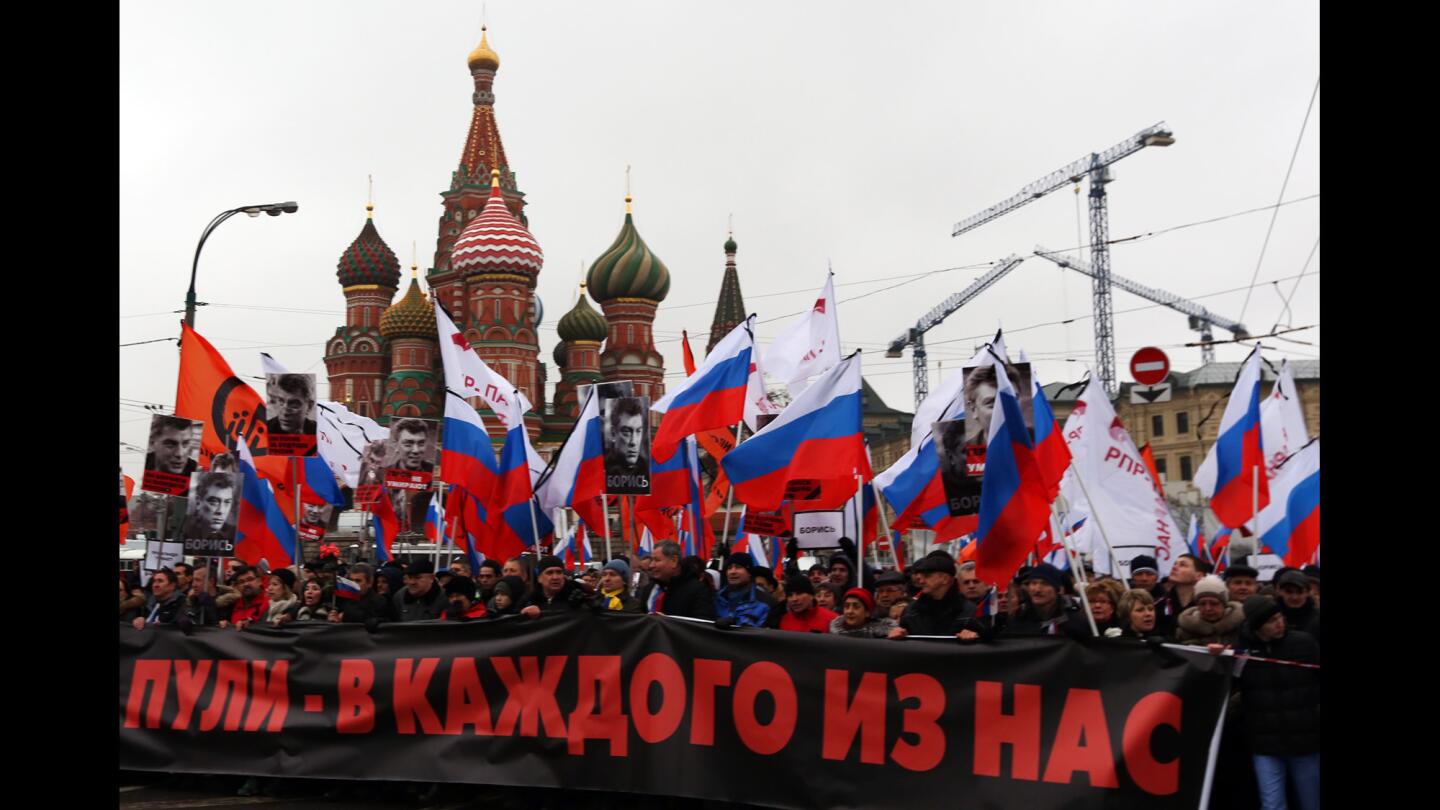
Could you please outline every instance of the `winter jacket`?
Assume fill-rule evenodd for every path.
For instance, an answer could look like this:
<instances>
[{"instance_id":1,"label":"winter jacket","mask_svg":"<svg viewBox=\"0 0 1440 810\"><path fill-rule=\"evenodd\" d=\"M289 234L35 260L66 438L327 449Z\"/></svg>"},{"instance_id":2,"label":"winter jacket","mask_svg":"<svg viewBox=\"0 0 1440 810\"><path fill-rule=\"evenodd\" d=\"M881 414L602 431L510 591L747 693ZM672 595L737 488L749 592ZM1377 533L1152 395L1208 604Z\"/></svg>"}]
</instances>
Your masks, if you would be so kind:
<instances>
[{"instance_id":1,"label":"winter jacket","mask_svg":"<svg viewBox=\"0 0 1440 810\"><path fill-rule=\"evenodd\" d=\"M735 626L748 627L765 627L773 605L773 600L769 595L755 587L753 583L737 591L727 587L717 592L714 597L714 609L716 619L733 618Z\"/></svg>"},{"instance_id":2,"label":"winter jacket","mask_svg":"<svg viewBox=\"0 0 1440 810\"><path fill-rule=\"evenodd\" d=\"M1298 756L1320 752L1321 734L1321 691L1320 670L1249 660L1245 664L1239 679L1240 707L1245 729L1254 754L1273 756ZM1245 631L1237 648L1255 656L1316 664L1320 664L1320 646L1309 634L1286 627L1286 634L1278 640L1264 642Z\"/></svg>"},{"instance_id":3,"label":"winter jacket","mask_svg":"<svg viewBox=\"0 0 1440 810\"><path fill-rule=\"evenodd\" d=\"M871 619L859 628L852 629L845 625L843 616L837 616L830 624L830 634L862 638L886 638L892 629L898 626L897 621L887 618Z\"/></svg>"},{"instance_id":4,"label":"winter jacket","mask_svg":"<svg viewBox=\"0 0 1440 810\"><path fill-rule=\"evenodd\" d=\"M467 611L457 614L452 612L453 605L447 609L441 618L447 620L470 621L487 617L487 610L485 602L476 600Z\"/></svg>"},{"instance_id":5,"label":"winter jacket","mask_svg":"<svg viewBox=\"0 0 1440 810\"><path fill-rule=\"evenodd\" d=\"M957 590L951 589L943 599L936 600L924 593L915 598L902 614L899 624L910 635L943 635L954 636L964 629L970 629L984 636L986 629L973 619L977 607L963 597Z\"/></svg>"},{"instance_id":6,"label":"winter jacket","mask_svg":"<svg viewBox=\"0 0 1440 810\"><path fill-rule=\"evenodd\" d=\"M157 600L153 594L148 596L141 618L145 619L147 624L188 624L189 620L185 610L185 597L177 590L170 597L163 601Z\"/></svg>"},{"instance_id":7,"label":"winter jacket","mask_svg":"<svg viewBox=\"0 0 1440 810\"><path fill-rule=\"evenodd\" d=\"M418 597L412 596L408 588L403 588L391 599L397 621L404 622L439 619L448 605L448 600L437 582L432 584L429 590Z\"/></svg>"},{"instance_id":8,"label":"winter jacket","mask_svg":"<svg viewBox=\"0 0 1440 810\"><path fill-rule=\"evenodd\" d=\"M1288 608L1277 594L1276 600L1280 608L1280 612L1285 615L1287 630L1297 630L1312 636L1317 645L1322 643L1320 624L1320 610L1315 604L1313 599L1308 598L1303 606L1297 609Z\"/></svg>"},{"instance_id":9,"label":"winter jacket","mask_svg":"<svg viewBox=\"0 0 1440 810\"><path fill-rule=\"evenodd\" d=\"M342 599L338 601L337 608L341 614L341 621L345 623L377 623L383 621L394 621L393 604L382 595L370 588L358 599Z\"/></svg>"},{"instance_id":10,"label":"winter jacket","mask_svg":"<svg viewBox=\"0 0 1440 810\"><path fill-rule=\"evenodd\" d=\"M1026 601L1014 616L1010 616L1003 625L1003 636L1027 636L1050 635L1062 636L1074 639L1093 637L1088 620L1083 614L1080 607L1063 595L1057 595L1059 609L1054 616L1042 617L1033 603Z\"/></svg>"},{"instance_id":11,"label":"winter jacket","mask_svg":"<svg viewBox=\"0 0 1440 810\"><path fill-rule=\"evenodd\" d=\"M1173 639L1179 614L1191 605L1180 605L1178 599L1172 590L1166 590L1163 584L1157 583L1150 591L1154 600L1156 617L1154 634Z\"/></svg>"},{"instance_id":12,"label":"winter jacket","mask_svg":"<svg viewBox=\"0 0 1440 810\"><path fill-rule=\"evenodd\" d=\"M601 612L607 611L616 611L626 613L644 613L644 606L626 589L622 589L617 593L608 595L602 590L597 590L592 603L594 609ZM619 599L619 608L615 607L613 599Z\"/></svg>"},{"instance_id":13,"label":"winter jacket","mask_svg":"<svg viewBox=\"0 0 1440 810\"><path fill-rule=\"evenodd\" d=\"M232 624L241 621L264 621L269 605L268 594L262 591L252 600L247 601L242 596L232 603L228 621Z\"/></svg>"},{"instance_id":14,"label":"winter jacket","mask_svg":"<svg viewBox=\"0 0 1440 810\"><path fill-rule=\"evenodd\" d=\"M592 601L588 594L572 580L567 579L559 592L552 597L547 597L542 590L538 589L530 595L529 604L538 607L542 614L564 613L580 610Z\"/></svg>"},{"instance_id":15,"label":"winter jacket","mask_svg":"<svg viewBox=\"0 0 1440 810\"><path fill-rule=\"evenodd\" d=\"M264 621L269 624L274 624L280 616L288 613L293 615L293 608L298 608L300 604L299 597L292 594L289 598L277 602L273 601L269 603L268 607L264 615Z\"/></svg>"},{"instance_id":16,"label":"winter jacket","mask_svg":"<svg viewBox=\"0 0 1440 810\"><path fill-rule=\"evenodd\" d=\"M839 617L834 612L824 608L815 606L805 613L796 613L787 610L779 621L779 629L787 631L826 633L830 632L832 622Z\"/></svg>"},{"instance_id":17,"label":"winter jacket","mask_svg":"<svg viewBox=\"0 0 1440 810\"><path fill-rule=\"evenodd\" d=\"M219 612L216 603L216 598L213 594L203 593L197 594L191 593L186 599L186 610L195 626L213 626L218 622Z\"/></svg>"},{"instance_id":18,"label":"winter jacket","mask_svg":"<svg viewBox=\"0 0 1440 810\"><path fill-rule=\"evenodd\" d=\"M331 608L327 603L323 602L313 607L306 606L302 603L298 604L291 609L292 620L300 622L327 622Z\"/></svg>"},{"instance_id":19,"label":"winter jacket","mask_svg":"<svg viewBox=\"0 0 1440 810\"><path fill-rule=\"evenodd\" d=\"M1204 645L1214 643L1232 645L1238 640L1244 620L1243 607L1239 601L1231 601L1226 604L1224 612L1219 620L1211 623L1200 617L1199 606L1192 606L1181 613L1178 620L1176 638L1179 643L1186 644Z\"/></svg>"},{"instance_id":20,"label":"winter jacket","mask_svg":"<svg viewBox=\"0 0 1440 810\"><path fill-rule=\"evenodd\" d=\"M650 596L657 587L661 590L656 605L655 612L669 615L712 620L716 618L714 595L710 588L683 570L672 580L664 585L653 579L649 587L638 597L641 605L648 605Z\"/></svg>"},{"instance_id":21,"label":"winter jacket","mask_svg":"<svg viewBox=\"0 0 1440 810\"><path fill-rule=\"evenodd\" d=\"M130 622L135 618L147 615L144 610L148 600L148 596L144 591L132 590L130 596L119 604L119 617L121 621Z\"/></svg>"}]
</instances>

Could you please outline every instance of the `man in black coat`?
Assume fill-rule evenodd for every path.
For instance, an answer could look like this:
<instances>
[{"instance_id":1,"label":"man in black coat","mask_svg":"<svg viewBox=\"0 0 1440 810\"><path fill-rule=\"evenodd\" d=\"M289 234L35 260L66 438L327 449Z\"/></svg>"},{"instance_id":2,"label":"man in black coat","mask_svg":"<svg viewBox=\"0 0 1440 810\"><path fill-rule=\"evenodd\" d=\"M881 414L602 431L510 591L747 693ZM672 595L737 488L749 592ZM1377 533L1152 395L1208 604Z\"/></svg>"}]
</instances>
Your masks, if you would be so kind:
<instances>
[{"instance_id":1,"label":"man in black coat","mask_svg":"<svg viewBox=\"0 0 1440 810\"><path fill-rule=\"evenodd\" d=\"M1309 592L1310 585L1309 578L1300 570L1291 568L1281 572L1276 579L1276 593L1280 607L1280 612L1284 614L1287 626L1290 630L1303 632L1313 637L1317 644L1321 643L1320 611Z\"/></svg>"},{"instance_id":2,"label":"man in black coat","mask_svg":"<svg viewBox=\"0 0 1440 810\"><path fill-rule=\"evenodd\" d=\"M403 578L405 587L392 598L394 613L398 621L404 622L437 619L442 618L449 603L447 596L436 581L433 563L428 560L420 560L407 566Z\"/></svg>"},{"instance_id":3,"label":"man in black coat","mask_svg":"<svg viewBox=\"0 0 1440 810\"><path fill-rule=\"evenodd\" d=\"M1290 664L1248 660L1239 679L1240 704L1260 792L1262 808L1285 808L1287 777L1302 809L1319 808L1321 716L1320 669ZM1244 602L1245 626L1237 651L1259 657L1319 666L1320 646L1310 634L1288 628L1281 606L1268 596L1253 596Z\"/></svg>"},{"instance_id":4,"label":"man in black coat","mask_svg":"<svg viewBox=\"0 0 1440 810\"><path fill-rule=\"evenodd\" d=\"M338 609L330 612L326 619L333 623L362 623L372 628L383 621L394 621L394 616L392 603L374 589L376 572L370 564L358 563L350 566L348 578L358 586L361 594L358 599L337 599L336 604Z\"/></svg>"},{"instance_id":5,"label":"man in black coat","mask_svg":"<svg viewBox=\"0 0 1440 810\"><path fill-rule=\"evenodd\" d=\"M563 560L552 555L540 558L536 567L536 584L530 598L530 603L521 610L521 614L530 618L537 618L543 614L563 613L576 611L588 606L591 595L574 580L567 579Z\"/></svg>"},{"instance_id":6,"label":"man in black coat","mask_svg":"<svg viewBox=\"0 0 1440 810\"><path fill-rule=\"evenodd\" d=\"M1006 636L1056 635L1075 639L1093 636L1087 619L1081 612L1081 607L1064 595L1065 573L1049 563L1043 563L1029 570L1021 584L1029 598L1017 613L1004 624L1003 631Z\"/></svg>"},{"instance_id":7,"label":"man in black coat","mask_svg":"<svg viewBox=\"0 0 1440 810\"><path fill-rule=\"evenodd\" d=\"M891 631L889 637L893 639L904 638L909 635L940 635L955 636L963 640L980 639L982 629L974 620L975 606L963 597L955 586L956 565L953 558L948 553L936 550L919 561L909 570L923 574L921 594L902 613L899 626Z\"/></svg>"},{"instance_id":8,"label":"man in black coat","mask_svg":"<svg viewBox=\"0 0 1440 810\"><path fill-rule=\"evenodd\" d=\"M711 620L715 619L714 593L699 580L700 573L682 566L681 561L683 553L681 546L673 541L665 541L656 545L650 556L653 562L650 570L651 582L639 596L641 603L646 606L646 612Z\"/></svg>"}]
</instances>

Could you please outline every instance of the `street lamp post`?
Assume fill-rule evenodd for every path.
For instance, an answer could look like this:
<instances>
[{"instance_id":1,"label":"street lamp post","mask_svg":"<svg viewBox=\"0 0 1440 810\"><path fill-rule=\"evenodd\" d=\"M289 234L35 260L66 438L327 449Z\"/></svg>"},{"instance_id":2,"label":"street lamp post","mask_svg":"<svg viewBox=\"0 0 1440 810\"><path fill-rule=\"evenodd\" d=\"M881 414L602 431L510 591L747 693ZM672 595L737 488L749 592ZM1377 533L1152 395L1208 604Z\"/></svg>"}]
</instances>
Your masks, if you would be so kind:
<instances>
[{"instance_id":1,"label":"street lamp post","mask_svg":"<svg viewBox=\"0 0 1440 810\"><path fill-rule=\"evenodd\" d=\"M192 266L192 273L186 298L185 323L193 329L196 304L196 291L195 287L199 256L208 237L220 224L235 214L244 213L252 217L258 217L262 212L272 216L279 216L283 213L295 213L298 209L298 204L292 200L287 202L245 206L225 211L218 215L208 224L198 242Z\"/></svg>"}]
</instances>

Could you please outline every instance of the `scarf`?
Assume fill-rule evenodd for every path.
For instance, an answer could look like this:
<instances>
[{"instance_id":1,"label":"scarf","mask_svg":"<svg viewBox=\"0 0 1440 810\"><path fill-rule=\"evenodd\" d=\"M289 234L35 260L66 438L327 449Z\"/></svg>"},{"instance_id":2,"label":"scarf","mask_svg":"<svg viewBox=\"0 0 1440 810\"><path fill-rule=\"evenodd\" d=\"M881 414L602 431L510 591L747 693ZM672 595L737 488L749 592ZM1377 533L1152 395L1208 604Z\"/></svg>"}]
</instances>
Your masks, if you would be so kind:
<instances>
[{"instance_id":1,"label":"scarf","mask_svg":"<svg viewBox=\"0 0 1440 810\"><path fill-rule=\"evenodd\" d=\"M619 611L623 610L623 605L620 596L626 591L623 587L612 592L601 589L601 595L606 609L610 610Z\"/></svg>"}]
</instances>

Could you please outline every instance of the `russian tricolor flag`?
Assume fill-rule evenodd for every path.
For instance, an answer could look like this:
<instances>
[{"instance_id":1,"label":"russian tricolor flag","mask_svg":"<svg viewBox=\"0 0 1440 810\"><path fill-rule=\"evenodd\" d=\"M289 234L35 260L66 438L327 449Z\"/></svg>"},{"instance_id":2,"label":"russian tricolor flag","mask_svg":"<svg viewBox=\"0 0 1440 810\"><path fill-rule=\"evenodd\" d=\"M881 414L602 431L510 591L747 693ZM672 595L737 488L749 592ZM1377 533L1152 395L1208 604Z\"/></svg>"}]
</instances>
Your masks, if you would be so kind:
<instances>
[{"instance_id":1,"label":"russian tricolor flag","mask_svg":"<svg viewBox=\"0 0 1440 810\"><path fill-rule=\"evenodd\" d=\"M553 524L548 517L535 507L527 452L528 444L522 412L518 409L518 397L512 397L512 412L506 421L510 424L499 461L499 477L489 505L491 535L488 547L480 549L488 556L497 559L508 559L540 544L541 540L553 531Z\"/></svg>"},{"instance_id":2,"label":"russian tricolor flag","mask_svg":"<svg viewBox=\"0 0 1440 810\"><path fill-rule=\"evenodd\" d=\"M694 437L689 437L685 440L683 451L687 460L688 498L688 506L686 514L694 542L698 547L694 552L705 558L709 557L715 541L713 529L705 518L703 508L703 488L701 484L701 469L698 454L698 443Z\"/></svg>"},{"instance_id":3,"label":"russian tricolor flag","mask_svg":"<svg viewBox=\"0 0 1440 810\"><path fill-rule=\"evenodd\" d=\"M1034 389L1032 399L1033 421L1035 433L1035 460L1045 486L1048 501L1053 502L1059 493L1061 481L1071 462L1071 454L1060 427L1049 404L1039 380L1032 373Z\"/></svg>"},{"instance_id":4,"label":"russian tricolor flag","mask_svg":"<svg viewBox=\"0 0 1440 810\"><path fill-rule=\"evenodd\" d=\"M1194 483L1210 500L1211 509L1222 524L1234 528L1242 526L1257 515L1256 488L1258 482L1258 508L1263 509L1269 502L1268 482L1265 473L1266 465L1262 444L1260 418L1261 361L1258 345L1244 363L1221 420L1217 440L1194 475Z\"/></svg>"},{"instance_id":5,"label":"russian tricolor flag","mask_svg":"<svg viewBox=\"0 0 1440 810\"><path fill-rule=\"evenodd\" d=\"M1189 552L1198 559L1209 561L1209 550L1200 528L1198 514L1192 514L1186 540Z\"/></svg>"},{"instance_id":6,"label":"russian tricolor flag","mask_svg":"<svg viewBox=\"0 0 1440 810\"><path fill-rule=\"evenodd\" d=\"M498 478L498 464L491 440L477 411L458 393L447 388L442 429L441 466L441 477L447 484L464 488L467 492L484 500L492 494Z\"/></svg>"},{"instance_id":7,"label":"russian tricolor flag","mask_svg":"<svg viewBox=\"0 0 1440 810\"><path fill-rule=\"evenodd\" d=\"M688 505L690 497L689 455L684 452L677 452L664 462L652 458L650 479L651 491L648 495L638 496L634 502L636 518L660 540L674 539L678 536L669 507Z\"/></svg>"},{"instance_id":8,"label":"russian tricolor flag","mask_svg":"<svg viewBox=\"0 0 1440 810\"><path fill-rule=\"evenodd\" d=\"M453 486L447 496L444 515L448 537L454 545L464 551L473 573L477 571L486 556L478 550L489 533L484 504L460 486Z\"/></svg>"},{"instance_id":9,"label":"russian tricolor flag","mask_svg":"<svg viewBox=\"0 0 1440 810\"><path fill-rule=\"evenodd\" d=\"M954 372L917 407L916 428L912 433L912 447L899 460L874 478L876 485L898 515L891 529L901 531L918 524L923 525L935 531L935 542L946 542L975 531L979 515L950 516L939 468L939 460L932 431L934 422L963 418L963 372ZM926 423L921 431L918 423L922 418Z\"/></svg>"},{"instance_id":10,"label":"russian tricolor flag","mask_svg":"<svg viewBox=\"0 0 1440 810\"><path fill-rule=\"evenodd\" d=\"M574 510L581 520L593 530L603 529L604 515L603 503L605 482L602 438L598 399L592 385L574 428L557 454L552 467L536 486L536 493L542 510L548 515L556 508L568 507Z\"/></svg>"},{"instance_id":11,"label":"russian tricolor flag","mask_svg":"<svg viewBox=\"0 0 1440 810\"><path fill-rule=\"evenodd\" d=\"M838 476L860 475L863 483L873 477L863 441L861 363L858 351L821 376L764 428L729 452L721 462L734 488L736 499L756 510L773 510L781 505L788 481L798 479L836 480ZM853 494L853 483L844 493L847 498Z\"/></svg>"},{"instance_id":12,"label":"russian tricolor flag","mask_svg":"<svg viewBox=\"0 0 1440 810\"><path fill-rule=\"evenodd\" d=\"M423 532L425 537L439 548L449 536L442 526L437 498L432 497L428 507Z\"/></svg>"},{"instance_id":13,"label":"russian tricolor flag","mask_svg":"<svg viewBox=\"0 0 1440 810\"><path fill-rule=\"evenodd\" d=\"M238 462L243 480L238 517L235 556L252 565L257 564L263 557L273 569L292 566L298 557L295 530L282 513L268 485L260 478L248 443L241 440L238 444Z\"/></svg>"},{"instance_id":14,"label":"russian tricolor flag","mask_svg":"<svg viewBox=\"0 0 1440 810\"><path fill-rule=\"evenodd\" d=\"M746 552L750 554L758 567L770 568L769 557L765 547L765 541L763 537L746 532L744 528L745 516L748 507L742 506L742 510L737 528L736 539L731 549L732 553Z\"/></svg>"},{"instance_id":15,"label":"russian tricolor flag","mask_svg":"<svg viewBox=\"0 0 1440 810\"><path fill-rule=\"evenodd\" d=\"M752 315L734 329L712 349L696 372L652 406L653 410L664 414L653 442L653 455L656 460L670 460L684 437L705 430L722 428L741 422L745 406L747 387L753 356Z\"/></svg>"},{"instance_id":16,"label":"russian tricolor flag","mask_svg":"<svg viewBox=\"0 0 1440 810\"><path fill-rule=\"evenodd\" d=\"M1275 554L1280 555L1287 566L1299 567L1309 563L1319 548L1320 538L1320 453L1319 440L1317 437L1276 467L1274 503L1261 513L1260 542ZM1283 514L1275 508L1283 504Z\"/></svg>"},{"instance_id":17,"label":"russian tricolor flag","mask_svg":"<svg viewBox=\"0 0 1440 810\"><path fill-rule=\"evenodd\" d=\"M1035 459L1034 445L1023 420L1018 398L1007 374L996 373L998 407L992 416L987 439L987 452L976 538L976 575L983 580L998 583L1007 582L1033 549L1038 538L1046 531L1050 515L1045 482ZM989 362L997 362L992 354Z\"/></svg>"},{"instance_id":18,"label":"russian tricolor flag","mask_svg":"<svg viewBox=\"0 0 1440 810\"><path fill-rule=\"evenodd\" d=\"M350 600L357 600L361 598L361 590L359 584L343 576L337 576L335 593L338 598Z\"/></svg>"},{"instance_id":19,"label":"russian tricolor flag","mask_svg":"<svg viewBox=\"0 0 1440 810\"><path fill-rule=\"evenodd\" d=\"M377 563L382 564L392 559L392 550L394 541L399 532L399 522L388 494L382 492L381 496L372 508L371 518L375 541L375 553Z\"/></svg>"}]
</instances>

